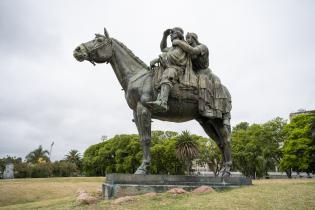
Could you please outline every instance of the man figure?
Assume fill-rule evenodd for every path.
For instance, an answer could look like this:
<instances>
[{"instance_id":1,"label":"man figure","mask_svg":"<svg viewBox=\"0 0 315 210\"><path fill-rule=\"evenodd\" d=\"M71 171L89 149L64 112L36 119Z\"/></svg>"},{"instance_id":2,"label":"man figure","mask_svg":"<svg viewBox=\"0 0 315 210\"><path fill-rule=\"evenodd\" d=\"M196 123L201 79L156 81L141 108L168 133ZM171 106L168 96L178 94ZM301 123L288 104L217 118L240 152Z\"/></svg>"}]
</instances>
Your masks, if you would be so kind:
<instances>
[{"instance_id":1,"label":"man figure","mask_svg":"<svg viewBox=\"0 0 315 210\"><path fill-rule=\"evenodd\" d=\"M162 53L159 58L155 59L150 62L150 66L154 67L156 63L160 63L164 70L162 76L160 84L160 93L159 93L156 101L148 102L147 104L152 107L155 111L164 112L168 111L168 106L167 104L170 91L174 84L178 82L182 76L184 76L181 82L185 85L190 86L190 79L194 73L193 74L191 60L189 56L181 47L177 46L167 47L167 38L169 34L171 37L171 41L179 40L184 42L184 34L183 29L177 27L164 31L163 37L160 45Z\"/></svg>"}]
</instances>

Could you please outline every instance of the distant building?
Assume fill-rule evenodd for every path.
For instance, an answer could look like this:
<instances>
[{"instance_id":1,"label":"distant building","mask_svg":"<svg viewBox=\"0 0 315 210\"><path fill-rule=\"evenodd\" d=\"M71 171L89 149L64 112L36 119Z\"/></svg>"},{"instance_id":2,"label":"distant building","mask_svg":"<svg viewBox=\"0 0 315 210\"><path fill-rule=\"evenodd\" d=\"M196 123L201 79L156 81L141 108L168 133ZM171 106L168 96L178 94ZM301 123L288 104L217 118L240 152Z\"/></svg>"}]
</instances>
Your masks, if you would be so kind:
<instances>
[{"instance_id":1,"label":"distant building","mask_svg":"<svg viewBox=\"0 0 315 210\"><path fill-rule=\"evenodd\" d=\"M5 169L3 173L3 179L13 179L14 177L14 167L13 163L9 162L11 163L7 163Z\"/></svg>"},{"instance_id":2,"label":"distant building","mask_svg":"<svg viewBox=\"0 0 315 210\"><path fill-rule=\"evenodd\" d=\"M290 113L289 118L290 118L290 122L291 121L293 117L301 114L314 114L315 116L315 110L310 110L308 111L304 109L300 109L296 112Z\"/></svg>"}]
</instances>

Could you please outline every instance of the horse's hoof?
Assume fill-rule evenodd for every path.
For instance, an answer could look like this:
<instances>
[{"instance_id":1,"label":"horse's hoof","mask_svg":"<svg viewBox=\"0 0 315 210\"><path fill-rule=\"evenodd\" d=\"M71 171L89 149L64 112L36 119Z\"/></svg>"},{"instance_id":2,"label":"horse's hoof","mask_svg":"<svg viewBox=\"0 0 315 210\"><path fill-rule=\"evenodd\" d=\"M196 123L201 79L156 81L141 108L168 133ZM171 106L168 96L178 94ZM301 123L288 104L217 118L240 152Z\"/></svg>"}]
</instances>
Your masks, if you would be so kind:
<instances>
[{"instance_id":1,"label":"horse's hoof","mask_svg":"<svg viewBox=\"0 0 315 210\"><path fill-rule=\"evenodd\" d=\"M224 178L230 177L231 175L232 174L228 171L223 171L225 172L220 172L219 175L219 177Z\"/></svg>"},{"instance_id":2,"label":"horse's hoof","mask_svg":"<svg viewBox=\"0 0 315 210\"><path fill-rule=\"evenodd\" d=\"M147 172L143 169L137 169L137 171L133 174L140 175L145 175L146 173Z\"/></svg>"}]
</instances>

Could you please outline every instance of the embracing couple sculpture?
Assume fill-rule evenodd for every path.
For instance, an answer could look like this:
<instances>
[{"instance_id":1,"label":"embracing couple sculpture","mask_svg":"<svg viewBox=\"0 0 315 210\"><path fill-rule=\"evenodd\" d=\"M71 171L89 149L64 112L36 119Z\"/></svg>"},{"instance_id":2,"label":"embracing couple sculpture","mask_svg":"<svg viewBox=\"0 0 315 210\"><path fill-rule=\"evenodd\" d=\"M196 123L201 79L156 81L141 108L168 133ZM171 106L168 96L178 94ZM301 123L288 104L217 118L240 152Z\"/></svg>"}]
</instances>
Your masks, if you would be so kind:
<instances>
[{"instance_id":1,"label":"embracing couple sculpture","mask_svg":"<svg viewBox=\"0 0 315 210\"><path fill-rule=\"evenodd\" d=\"M196 120L203 128L207 135L213 139L218 145L222 153L223 166L219 176L230 176L230 168L232 163L230 142L231 134L230 122L231 98L229 93L226 87L222 85L218 77L212 73L209 67L209 55L208 48L203 44L199 43L196 33L187 33L185 41L183 29L177 27L164 31L160 46L162 53L158 58L151 61L149 67L129 50L123 43L109 36L105 28L104 35L96 34L94 39L88 42L82 44L75 48L73 55L80 62L86 60L94 64L108 62L110 63L125 93L126 100L129 106L133 111L134 121L138 130L143 151L143 158L142 163L135 173L138 174L147 174L151 159L150 149L151 143L151 119L157 119L174 122L183 122L191 120ZM167 39L170 34L172 43L172 47L167 47Z\"/></svg>"},{"instance_id":2,"label":"embracing couple sculpture","mask_svg":"<svg viewBox=\"0 0 315 210\"><path fill-rule=\"evenodd\" d=\"M199 94L204 100L203 107L201 107L202 114L206 117L213 118L223 118L228 126L229 125L230 117L229 113L231 109L231 98L229 93L225 87L221 85L220 79L213 74L209 68L209 51L206 45L199 43L197 34L193 33L186 33L186 42L184 39L184 30L178 27L164 31L163 37L160 46L160 48L163 53L158 58L151 61L149 67L154 68L156 63L159 63L162 67L161 71L162 71L160 83L158 87L160 91L156 100L152 102L148 102L147 105L151 107L154 111L164 112L168 111L168 99L170 91L175 84L180 84L187 88L198 88L200 89L205 88L209 92L206 96ZM171 47L167 47L167 38L170 34L172 45ZM225 100L223 103L219 100ZM200 84L198 87L198 80ZM203 75L207 77L199 76Z\"/></svg>"}]
</instances>

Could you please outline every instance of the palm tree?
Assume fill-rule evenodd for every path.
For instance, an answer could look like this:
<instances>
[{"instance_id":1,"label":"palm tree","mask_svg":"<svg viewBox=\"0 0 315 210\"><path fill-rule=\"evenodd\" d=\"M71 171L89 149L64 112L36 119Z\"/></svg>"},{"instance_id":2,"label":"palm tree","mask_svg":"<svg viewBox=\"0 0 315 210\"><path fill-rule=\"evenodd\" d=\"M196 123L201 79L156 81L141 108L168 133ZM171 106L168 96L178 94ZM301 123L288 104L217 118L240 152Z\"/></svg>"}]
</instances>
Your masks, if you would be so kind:
<instances>
[{"instance_id":1,"label":"palm tree","mask_svg":"<svg viewBox=\"0 0 315 210\"><path fill-rule=\"evenodd\" d=\"M38 148L29 153L26 157L26 161L30 163L35 163L33 164L41 162L45 161L43 162L48 162L50 161L48 156L49 154L48 150L43 150L42 146L41 144Z\"/></svg>"},{"instance_id":2,"label":"palm tree","mask_svg":"<svg viewBox=\"0 0 315 210\"><path fill-rule=\"evenodd\" d=\"M78 150L72 149L72 151L71 149L65 157L65 159L66 161L74 163L79 168L81 168L81 156Z\"/></svg>"},{"instance_id":3,"label":"palm tree","mask_svg":"<svg viewBox=\"0 0 315 210\"><path fill-rule=\"evenodd\" d=\"M175 145L176 151L176 156L179 160L183 161L186 167L186 172L189 176L190 172L190 169L192 164L192 160L198 157L199 155L199 153L198 144L196 140L192 138L191 134L187 131L183 131L177 138L177 141Z\"/></svg>"}]
</instances>

